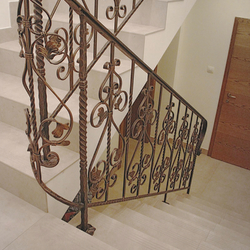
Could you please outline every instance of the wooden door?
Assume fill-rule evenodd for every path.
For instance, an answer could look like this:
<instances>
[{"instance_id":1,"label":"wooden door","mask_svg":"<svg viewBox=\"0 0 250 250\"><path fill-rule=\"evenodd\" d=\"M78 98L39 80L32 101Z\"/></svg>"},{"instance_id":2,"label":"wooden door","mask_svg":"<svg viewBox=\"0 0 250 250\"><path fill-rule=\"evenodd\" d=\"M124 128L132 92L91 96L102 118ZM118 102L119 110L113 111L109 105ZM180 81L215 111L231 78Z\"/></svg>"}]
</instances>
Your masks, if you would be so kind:
<instances>
[{"instance_id":1,"label":"wooden door","mask_svg":"<svg viewBox=\"0 0 250 250\"><path fill-rule=\"evenodd\" d=\"M219 103L209 150L208 154L214 158L239 166L245 168L250 169L250 19L236 18L232 36L226 68Z\"/></svg>"}]
</instances>

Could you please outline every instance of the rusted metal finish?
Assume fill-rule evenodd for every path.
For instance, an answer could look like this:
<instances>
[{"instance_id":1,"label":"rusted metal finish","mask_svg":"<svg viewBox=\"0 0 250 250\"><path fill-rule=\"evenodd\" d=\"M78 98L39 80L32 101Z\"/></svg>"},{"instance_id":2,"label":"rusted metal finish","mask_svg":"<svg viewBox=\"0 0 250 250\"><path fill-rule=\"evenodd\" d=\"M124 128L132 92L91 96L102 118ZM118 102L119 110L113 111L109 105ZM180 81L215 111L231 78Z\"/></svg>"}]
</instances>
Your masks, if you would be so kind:
<instances>
[{"instance_id":1,"label":"rusted metal finish","mask_svg":"<svg viewBox=\"0 0 250 250\"><path fill-rule=\"evenodd\" d=\"M23 84L30 98L30 112L26 110L27 129L26 132L30 143L28 149L30 153L31 164L35 177L43 189L52 196L58 200L68 205L80 207L84 207L82 203L77 204L67 200L49 189L42 180L42 167L51 168L55 167L59 162L59 158L58 154L52 151L44 150L52 146L66 146L70 143L67 139L72 130L73 122L73 117L71 112L67 106L49 84L45 78L44 59L54 65L58 65L68 57L67 52L67 41L63 37L59 35L57 29L54 33L50 33L52 18L42 6L41 1L25 0L19 2L17 19L18 25L19 41L21 45L21 50L20 55L25 58L25 66L23 76ZM46 118L47 108L46 91L50 91L62 106L68 113L69 117L69 124L61 124L56 118L51 116ZM36 84L34 80L35 75L38 79L38 89L41 93L39 100L40 119L41 119L39 126L36 115L35 92ZM41 13L46 14L48 19L47 24L42 27ZM55 123L55 128L50 132L55 139L50 139L48 135L48 127ZM29 11L34 4L34 14ZM37 63L34 61L37 57Z\"/></svg>"},{"instance_id":2,"label":"rusted metal finish","mask_svg":"<svg viewBox=\"0 0 250 250\"><path fill-rule=\"evenodd\" d=\"M80 16L80 46L79 51L80 49L79 66L79 87L80 91L79 98L79 142L80 149L79 147L80 157L80 181L81 203L85 204L81 211L81 229L89 234L93 235L95 228L88 224L88 189L87 166L87 99L88 101L87 92L87 50L88 46L87 37L88 32L87 29L87 24L84 16Z\"/></svg>"},{"instance_id":3,"label":"rusted metal finish","mask_svg":"<svg viewBox=\"0 0 250 250\"><path fill-rule=\"evenodd\" d=\"M39 101L40 115L40 120L43 121L43 120L48 118L47 96L46 89L46 88L43 82L43 79L45 79L45 65L43 52L42 52L44 48L43 44L43 40L41 36L40 35L43 29L42 10L42 0L37 0L35 1L34 2L34 9L35 29L36 33L35 37L37 40L35 48L36 48L35 55L36 53L36 59L37 69L42 77L41 79L39 76L37 80L38 84ZM49 128L48 124L45 124L42 132L47 140L49 140ZM43 152L44 150L44 160L47 160L48 155L50 151L49 145L48 147L44 147Z\"/></svg>"},{"instance_id":4,"label":"rusted metal finish","mask_svg":"<svg viewBox=\"0 0 250 250\"><path fill-rule=\"evenodd\" d=\"M144 0L131 0L131 6L124 5L121 0L113 0L113 6L109 6L104 10L107 19L113 22L113 32L109 31L98 19L100 12L98 0L92 1L93 8L88 8L88 1L79 2L75 0L57 1L54 7L50 10L45 10L43 0L20 0L18 8L18 29L21 48L20 56L25 59L25 66L23 76L23 84L30 98L30 110L26 110L27 128L26 132L29 142L29 149L32 169L38 182L45 191L60 202L79 208L82 220L79 227L90 234L94 233L95 228L88 224L88 207L96 206L162 194L182 190L190 191L191 184L196 158L201 152L201 146L206 130L206 120L189 104L169 86L135 54L116 37ZM80 166L80 202L71 202L48 188L42 180L42 169L56 167L60 162L59 155L52 150L56 146L67 146L71 143L68 138L73 128L73 114L66 103L77 90L79 90L79 144ZM87 117L88 101L88 77L96 64L105 55L106 61L102 70L104 77L102 81L96 84L97 96L97 103ZM68 4L68 22L67 27L54 27L53 19L60 4ZM89 126L100 135L91 157L87 160L87 124L89 119ZM136 110L132 104L137 96L138 75L143 76L141 99ZM52 83L56 81L67 86L68 90L64 97L57 95ZM48 115L48 102L47 97L48 93L52 94L57 101L57 107ZM68 123L60 123L58 115L61 110L65 110L68 115ZM55 69L54 78L50 79L45 73L48 66ZM130 66L123 74L120 68L124 61ZM39 107L40 121L36 116L36 101ZM120 124L125 116L124 129L120 129ZM104 40L103 47L98 46L99 40ZM35 97L37 89L40 94L37 101ZM79 23L74 23L74 16L78 17ZM93 141L92 135L88 135L88 140ZM38 85L33 79L38 78ZM92 201L87 197L92 195ZM34 14L31 10L34 5Z\"/></svg>"}]
</instances>

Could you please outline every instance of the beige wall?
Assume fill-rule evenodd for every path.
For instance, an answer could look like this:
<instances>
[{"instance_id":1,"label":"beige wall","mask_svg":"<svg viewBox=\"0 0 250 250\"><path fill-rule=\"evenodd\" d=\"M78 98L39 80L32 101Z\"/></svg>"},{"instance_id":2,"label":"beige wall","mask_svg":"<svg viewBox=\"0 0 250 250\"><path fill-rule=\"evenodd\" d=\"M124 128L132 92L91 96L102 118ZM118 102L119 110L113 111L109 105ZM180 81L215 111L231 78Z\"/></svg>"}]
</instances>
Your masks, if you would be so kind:
<instances>
[{"instance_id":1,"label":"beige wall","mask_svg":"<svg viewBox=\"0 0 250 250\"><path fill-rule=\"evenodd\" d=\"M175 73L177 57L178 49L179 44L180 30L179 30L170 44L164 55L161 59L158 65L157 72L172 88L174 84Z\"/></svg>"},{"instance_id":2,"label":"beige wall","mask_svg":"<svg viewBox=\"0 0 250 250\"><path fill-rule=\"evenodd\" d=\"M209 145L221 87L226 63L229 46L235 17L239 17L250 18L250 0L198 0L197 1L184 23L181 29L176 67L175 69L174 88L208 120L208 129L203 148L208 149ZM211 74L206 71L208 66L214 67L214 73Z\"/></svg>"}]
</instances>

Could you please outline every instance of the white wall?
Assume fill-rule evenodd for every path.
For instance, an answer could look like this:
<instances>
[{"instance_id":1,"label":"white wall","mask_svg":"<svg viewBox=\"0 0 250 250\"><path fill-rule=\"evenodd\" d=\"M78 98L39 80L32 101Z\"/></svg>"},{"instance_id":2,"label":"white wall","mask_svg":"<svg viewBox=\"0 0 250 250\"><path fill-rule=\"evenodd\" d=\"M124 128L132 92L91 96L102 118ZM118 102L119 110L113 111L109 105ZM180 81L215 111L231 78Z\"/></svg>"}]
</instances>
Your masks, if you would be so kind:
<instances>
[{"instance_id":1,"label":"white wall","mask_svg":"<svg viewBox=\"0 0 250 250\"><path fill-rule=\"evenodd\" d=\"M10 27L10 17L9 12L10 14L9 7L9 0L0 0L0 29L8 27Z\"/></svg>"},{"instance_id":2,"label":"white wall","mask_svg":"<svg viewBox=\"0 0 250 250\"><path fill-rule=\"evenodd\" d=\"M197 0L197 1L184 23L181 30L175 75L174 88L208 120L208 131L204 143L202 147L208 150L220 93L228 52L235 16L239 17L250 18L250 0ZM213 74L207 73L207 66L213 66L215 69Z\"/></svg>"}]
</instances>

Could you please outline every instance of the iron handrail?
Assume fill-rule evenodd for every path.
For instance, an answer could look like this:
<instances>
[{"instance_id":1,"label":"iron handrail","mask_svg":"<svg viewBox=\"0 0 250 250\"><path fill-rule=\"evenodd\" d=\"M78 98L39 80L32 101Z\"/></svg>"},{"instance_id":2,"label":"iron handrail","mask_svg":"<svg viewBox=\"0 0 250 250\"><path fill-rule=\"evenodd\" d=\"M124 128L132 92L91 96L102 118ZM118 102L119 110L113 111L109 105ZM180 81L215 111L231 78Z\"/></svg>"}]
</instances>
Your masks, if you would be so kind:
<instances>
[{"instance_id":1,"label":"iron handrail","mask_svg":"<svg viewBox=\"0 0 250 250\"><path fill-rule=\"evenodd\" d=\"M70 6L70 35L73 31L73 10L79 16L80 22L78 26L80 42L74 40L77 45L79 71L72 67L76 58L72 57L73 39L69 42L69 55L67 51L68 41L56 33L49 33L52 22L52 16L42 6L42 0L20 0L18 7L18 19L20 43L22 47L22 54L26 61L23 77L23 84L30 98L31 106L31 114L26 110L27 126L26 133L30 142L29 149L31 156L31 163L34 174L38 182L45 191L56 199L71 206L78 207L82 212L82 223L81 228L85 231L93 232L93 228L87 224L88 218L88 207L156 195L185 189L190 190L191 183L196 156L201 153L201 146L206 132L207 120L171 87L116 36L134 12L144 0L133 1L133 9L125 20L119 26L116 18L114 33L108 30L95 16L90 13L84 0L82 5L76 0L63 0ZM71 132L73 125L73 114L66 104L69 99L79 86L79 133L80 155L80 181L81 201L77 202L68 201L51 190L42 182L41 167L55 167L59 162L59 157L55 152L49 151L51 146L67 146L70 142L65 140ZM103 66L108 72L99 89L99 102L93 109L90 116L90 125L96 129L105 121L102 131L88 169L87 148L87 109L88 105L87 84L87 75L109 46L110 48L110 61ZM45 76L44 57L52 64L53 52L64 55L56 65L60 64L65 58L69 56L70 81L70 89L62 100L48 83ZM144 97L138 108L143 111L143 115L139 115L131 126L132 103L135 72L135 66L141 69L148 77L147 82L142 92ZM47 118L46 114L40 118L40 127L36 118L34 78L33 74L38 77L38 92L44 94L44 98L39 98L39 106L47 106L46 90L50 91L57 99L59 103L53 113ZM131 61L131 70L130 89L127 93L122 88L122 78L115 72L115 67L120 65L120 61L114 58L116 48ZM118 176L111 171L120 169L123 157L125 158L122 197L114 199L109 198L109 188L114 186ZM123 113L125 109L128 105L128 115L126 136L122 135L114 120L113 113L115 109ZM90 44L87 38L88 30L87 25L91 26L95 36L93 59L87 66L87 50ZM151 85L151 79L160 84L158 110L154 109L153 101L150 92L154 89ZM121 141L121 147L111 150L111 126L115 128ZM106 160L101 160L95 165L101 144L107 132ZM68 112L70 123L62 124L55 119L62 107ZM161 110L161 99L165 90L170 94L170 102L166 108L167 112ZM51 133L59 140L52 140L44 134L44 130L52 123L57 123L56 129ZM146 180L144 171L150 169L147 194L140 194L140 188ZM103 48L97 54L97 33L108 39ZM137 139L137 144L130 160L128 152L129 146L129 138ZM146 127L155 123L155 136L150 142L150 136ZM44 32L42 28L42 16L43 10L49 18ZM98 199L104 197L106 201L90 202L87 196L89 192ZM143 150L147 139L151 147L151 156ZM176 119L172 109L174 105L173 98L177 99L178 103ZM34 4L35 16L30 15L29 1ZM161 127L158 132L160 116L161 111L165 115ZM96 126L93 121L94 112L98 113L99 119ZM135 154L138 149L140 161L134 164ZM125 196L126 190L131 185L130 193L136 196ZM166 178L166 190L161 190L160 186ZM73 70L78 74L76 82L73 83ZM136 130L139 126L143 127L138 129L137 138L131 131ZM155 157L157 146L161 147L160 153ZM22 5L24 5L24 16L20 15ZM184 115L180 111L183 105L185 109ZM105 181L104 188L101 187L101 181ZM37 65L35 64L34 55L36 53ZM106 93L107 97L103 98L101 93ZM42 141L42 147L39 146L38 140ZM52 13L55 13L57 6L55 6ZM165 151L170 149L169 156ZM120 4L119 0L115 0L116 4ZM172 134L173 138L168 137L168 134ZM154 186L154 192L149 191ZM119 84L115 82L117 76ZM65 135L61 132L66 129ZM40 115L44 112L41 108ZM49 149L45 154L45 148ZM59 44L55 43L58 38ZM176 178L182 179L177 182ZM57 71L63 68L60 66ZM63 50L59 50L60 45ZM124 105L119 106L124 101ZM168 174L164 173L168 169ZM56 50L55 45L59 46Z\"/></svg>"},{"instance_id":2,"label":"iron handrail","mask_svg":"<svg viewBox=\"0 0 250 250\"><path fill-rule=\"evenodd\" d=\"M155 80L161 84L179 100L186 106L191 110L204 121L204 127L206 123L206 119L192 106L180 95L170 86L143 61L118 38L109 30L97 19L88 11L76 0L63 0L66 2L71 6L78 15L84 15L90 25L95 27L101 35L105 37L106 39L115 43L116 47L120 49L126 56L132 60L142 69L151 75Z\"/></svg>"}]
</instances>

